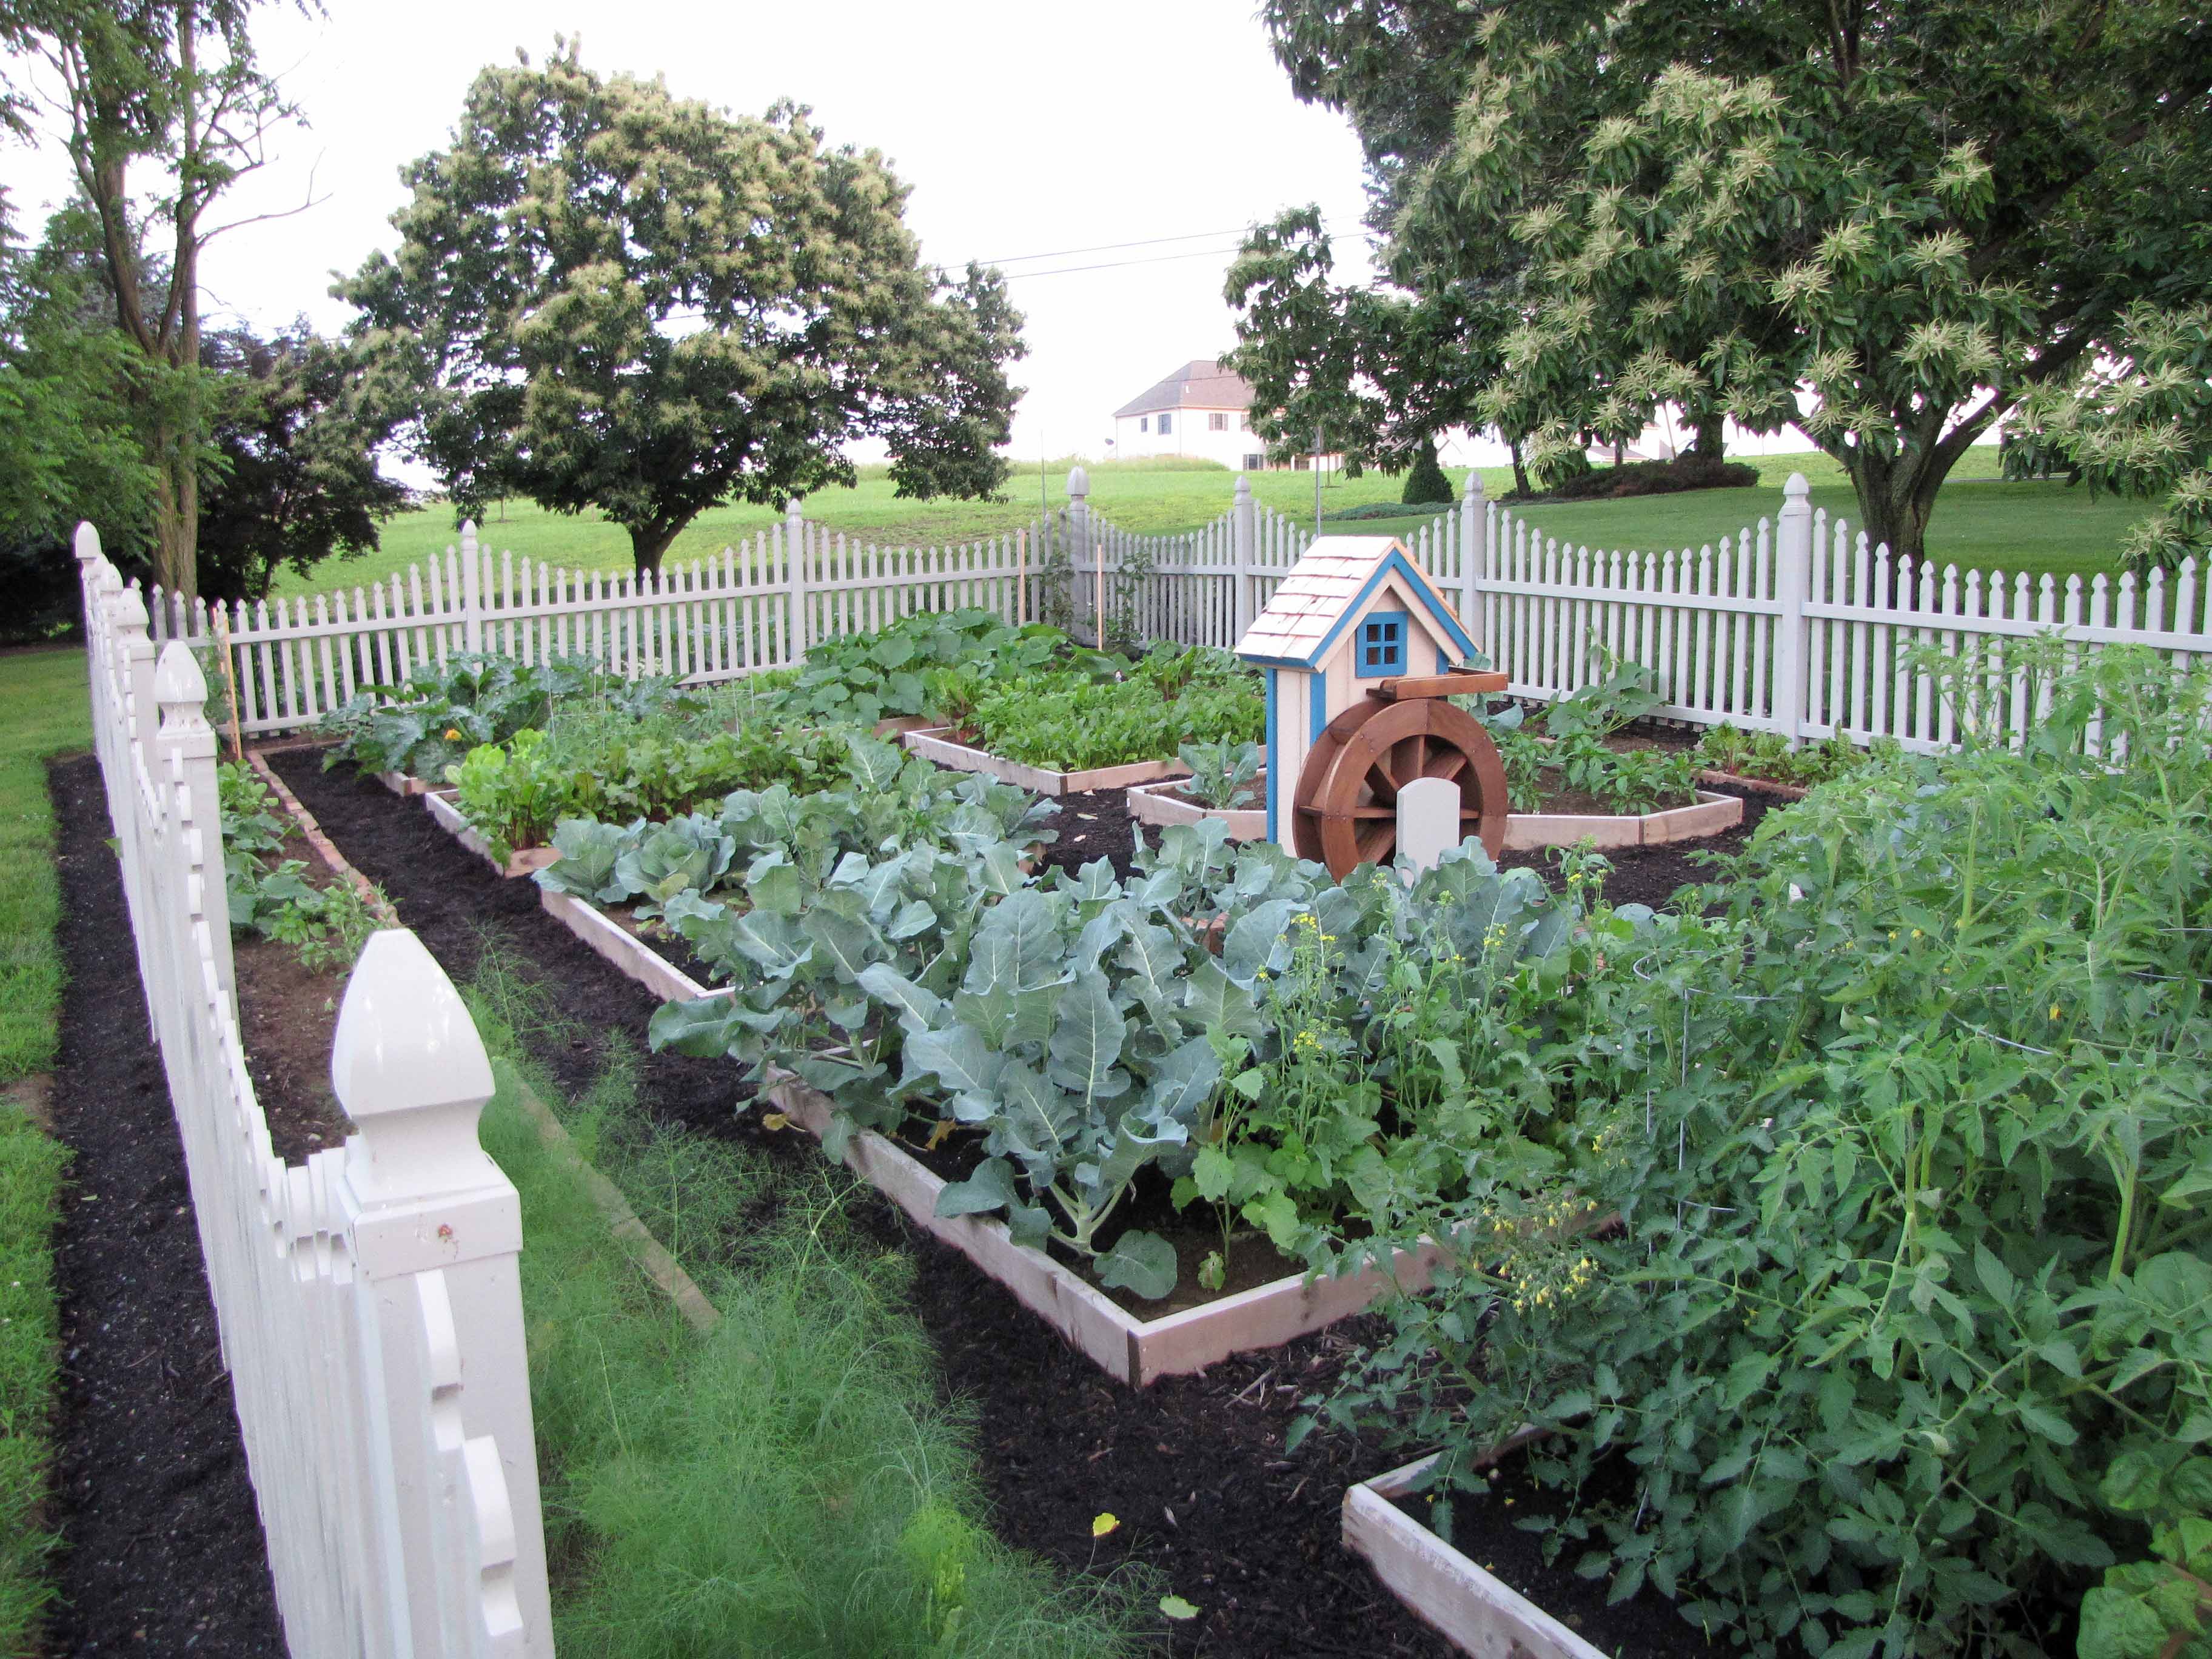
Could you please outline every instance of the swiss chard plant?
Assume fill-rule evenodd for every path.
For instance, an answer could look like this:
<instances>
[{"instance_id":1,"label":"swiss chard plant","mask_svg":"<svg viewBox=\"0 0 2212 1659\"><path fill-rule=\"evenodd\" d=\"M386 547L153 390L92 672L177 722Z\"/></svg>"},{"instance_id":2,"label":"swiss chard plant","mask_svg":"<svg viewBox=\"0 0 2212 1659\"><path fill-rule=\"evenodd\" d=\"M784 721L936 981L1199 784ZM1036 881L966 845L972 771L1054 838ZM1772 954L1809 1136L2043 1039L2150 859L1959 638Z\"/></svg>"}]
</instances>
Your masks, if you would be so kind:
<instances>
[{"instance_id":1,"label":"swiss chard plant","mask_svg":"<svg viewBox=\"0 0 2212 1659\"><path fill-rule=\"evenodd\" d=\"M1178 750L1178 757L1191 775L1181 785L1185 793L1205 806L1219 809L1247 807L1258 799L1258 790L1254 787L1263 763L1259 744L1222 738L1211 741L1186 743Z\"/></svg>"}]
</instances>

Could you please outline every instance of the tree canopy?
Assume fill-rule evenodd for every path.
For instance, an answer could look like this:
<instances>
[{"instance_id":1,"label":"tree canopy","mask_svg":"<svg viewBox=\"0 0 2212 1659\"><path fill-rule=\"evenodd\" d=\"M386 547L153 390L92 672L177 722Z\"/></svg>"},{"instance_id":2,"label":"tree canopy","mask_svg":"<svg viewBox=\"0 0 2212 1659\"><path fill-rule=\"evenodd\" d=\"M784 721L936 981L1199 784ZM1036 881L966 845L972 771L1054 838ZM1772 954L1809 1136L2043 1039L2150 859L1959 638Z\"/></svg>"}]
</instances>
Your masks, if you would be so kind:
<instances>
[{"instance_id":1,"label":"tree canopy","mask_svg":"<svg viewBox=\"0 0 2212 1659\"><path fill-rule=\"evenodd\" d=\"M1935 0L1909 8L1852 2L1813 10L1778 0L1684 0L1622 9L1589 0L1271 0L1267 14L1281 57L1307 94L1346 109L1364 139L1392 234L1391 274L1421 293L1452 279L1505 284L1516 316L1498 341L1504 366L1480 405L1488 417L1530 420L1540 453L1629 431L1666 401L1715 429L1723 414L1765 432L1795 419L1853 478L1864 528L1917 557L1936 489L1965 448L2037 386L2067 381L2111 345L2132 304L2188 305L2212 283L2212 25L2181 0L2112 9L2099 0Z\"/></svg>"},{"instance_id":2,"label":"tree canopy","mask_svg":"<svg viewBox=\"0 0 2212 1659\"><path fill-rule=\"evenodd\" d=\"M988 495L1003 483L1019 324L998 274L972 265L956 281L925 266L902 216L908 192L877 151L828 147L804 109L784 104L756 118L674 98L659 82L597 75L564 43L547 63L485 69L470 89L453 143L403 171L414 198L393 220L402 236L396 257L374 256L338 291L360 308L357 335L373 365L372 392L401 414L410 446L441 475L463 512L514 493L562 513L597 508L629 531L638 569L654 569L672 539L702 509L731 497L766 503L854 476L842 446L864 436L887 441L900 494Z\"/></svg>"},{"instance_id":3,"label":"tree canopy","mask_svg":"<svg viewBox=\"0 0 2212 1659\"><path fill-rule=\"evenodd\" d=\"M53 112L81 193L94 220L114 325L140 360L126 381L153 483L154 574L165 588L188 595L198 592L198 494L208 420L201 372L201 258L208 242L234 225L210 222L209 212L237 178L264 164L269 129L295 114L257 64L249 28L254 0L0 0L0 49L41 62L60 92ZM0 123L27 135L39 125L38 101L13 82L0 89Z\"/></svg>"}]
</instances>

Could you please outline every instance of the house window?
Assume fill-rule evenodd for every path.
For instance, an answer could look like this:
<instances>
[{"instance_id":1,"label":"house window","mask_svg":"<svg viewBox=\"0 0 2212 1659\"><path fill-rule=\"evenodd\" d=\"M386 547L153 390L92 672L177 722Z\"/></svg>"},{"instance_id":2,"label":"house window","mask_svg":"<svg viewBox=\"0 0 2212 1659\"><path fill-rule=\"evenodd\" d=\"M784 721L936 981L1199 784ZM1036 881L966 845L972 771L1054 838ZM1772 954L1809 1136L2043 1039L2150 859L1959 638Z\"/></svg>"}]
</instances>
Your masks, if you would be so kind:
<instances>
[{"instance_id":1,"label":"house window","mask_svg":"<svg viewBox=\"0 0 2212 1659\"><path fill-rule=\"evenodd\" d=\"M1373 612L1359 624L1355 659L1355 677L1364 678L1404 674L1406 660L1407 612Z\"/></svg>"},{"instance_id":2,"label":"house window","mask_svg":"<svg viewBox=\"0 0 2212 1659\"><path fill-rule=\"evenodd\" d=\"M1237 429L1242 431L1249 429L1249 416L1247 413L1240 412L1237 418Z\"/></svg>"},{"instance_id":3,"label":"house window","mask_svg":"<svg viewBox=\"0 0 2212 1659\"><path fill-rule=\"evenodd\" d=\"M1208 429L1212 431L1225 431L1227 428L1227 415L1222 412L1209 413L1208 421Z\"/></svg>"},{"instance_id":4,"label":"house window","mask_svg":"<svg viewBox=\"0 0 2212 1659\"><path fill-rule=\"evenodd\" d=\"M1255 471L1263 470L1266 458L1262 453L1247 453L1243 458L1243 469L1248 471Z\"/></svg>"},{"instance_id":5,"label":"house window","mask_svg":"<svg viewBox=\"0 0 2212 1659\"><path fill-rule=\"evenodd\" d=\"M1148 422L1150 417L1144 416L1139 416L1139 433L1146 433L1149 429Z\"/></svg>"},{"instance_id":6,"label":"house window","mask_svg":"<svg viewBox=\"0 0 2212 1659\"><path fill-rule=\"evenodd\" d=\"M1163 412L1158 417L1158 432L1163 434L1168 434L1171 430L1171 416L1168 413Z\"/></svg>"}]
</instances>

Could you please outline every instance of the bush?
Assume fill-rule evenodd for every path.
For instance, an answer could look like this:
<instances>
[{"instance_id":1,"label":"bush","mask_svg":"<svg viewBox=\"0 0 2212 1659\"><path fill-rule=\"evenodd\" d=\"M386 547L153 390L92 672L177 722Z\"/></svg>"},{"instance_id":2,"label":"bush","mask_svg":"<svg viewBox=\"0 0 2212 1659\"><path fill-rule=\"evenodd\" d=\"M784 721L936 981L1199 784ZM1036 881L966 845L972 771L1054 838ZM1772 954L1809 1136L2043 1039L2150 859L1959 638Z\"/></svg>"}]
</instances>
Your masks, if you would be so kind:
<instances>
[{"instance_id":1,"label":"bush","mask_svg":"<svg viewBox=\"0 0 2212 1659\"><path fill-rule=\"evenodd\" d=\"M1542 492L1524 496L1507 496L1507 500L1559 501L1616 499L1711 489L1745 489L1759 487L1760 475L1753 466L1686 453L1671 461L1642 461L1601 468L1590 468L1550 483Z\"/></svg>"},{"instance_id":2,"label":"bush","mask_svg":"<svg viewBox=\"0 0 2212 1659\"><path fill-rule=\"evenodd\" d=\"M1435 505L1440 507L1450 506L1454 498L1450 481L1438 464L1432 448L1425 445L1410 471L1401 499L1402 504L1409 506Z\"/></svg>"}]
</instances>

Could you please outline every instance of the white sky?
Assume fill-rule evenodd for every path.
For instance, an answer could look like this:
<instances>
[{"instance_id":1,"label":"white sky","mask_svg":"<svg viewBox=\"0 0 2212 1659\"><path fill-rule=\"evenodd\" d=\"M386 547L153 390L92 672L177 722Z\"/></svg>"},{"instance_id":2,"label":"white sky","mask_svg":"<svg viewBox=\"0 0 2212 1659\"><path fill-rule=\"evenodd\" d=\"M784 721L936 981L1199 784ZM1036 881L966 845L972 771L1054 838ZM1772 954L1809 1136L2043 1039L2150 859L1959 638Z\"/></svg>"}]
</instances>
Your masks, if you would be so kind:
<instances>
[{"instance_id":1,"label":"white sky","mask_svg":"<svg viewBox=\"0 0 2212 1659\"><path fill-rule=\"evenodd\" d=\"M603 72L664 73L673 92L751 113L784 94L811 105L830 141L880 148L913 191L908 216L928 258L950 264L1173 236L1196 240L1008 264L1009 276L1139 259L1115 269L1018 277L1011 291L1027 318L1014 457L1101 452L1113 410L1181 364L1234 343L1220 283L1242 228L1290 205L1318 200L1338 232L1340 279L1363 277L1358 149L1342 118L1295 101L1246 0L1127 0L1114 8L990 0L693 4L328 0L329 16L312 21L271 4L256 24L258 53L308 121L278 135L273 164L235 189L223 218L296 205L313 188L322 202L300 216L240 229L214 244L204 267L208 308L273 327L303 312L319 330L336 331L349 310L327 295L331 274L396 241L387 217L401 203L398 166L446 143L468 82L485 63L510 62L518 46L542 58L557 30L581 37L585 62ZM32 236L70 181L58 156L15 149L0 155L21 234Z\"/></svg>"}]
</instances>

